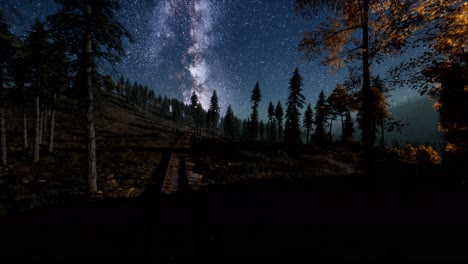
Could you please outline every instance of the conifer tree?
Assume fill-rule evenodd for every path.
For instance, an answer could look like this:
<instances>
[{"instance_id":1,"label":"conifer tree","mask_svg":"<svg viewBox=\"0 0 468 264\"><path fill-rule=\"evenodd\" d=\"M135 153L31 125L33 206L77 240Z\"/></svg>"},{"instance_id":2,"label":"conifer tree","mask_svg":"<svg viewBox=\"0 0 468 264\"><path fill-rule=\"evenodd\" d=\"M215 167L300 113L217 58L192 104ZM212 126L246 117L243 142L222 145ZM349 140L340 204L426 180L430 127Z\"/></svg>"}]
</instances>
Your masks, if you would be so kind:
<instances>
[{"instance_id":1,"label":"conifer tree","mask_svg":"<svg viewBox=\"0 0 468 264\"><path fill-rule=\"evenodd\" d=\"M127 30L120 24L115 16L116 11L120 8L119 2L115 0L78 0L74 1L66 0L54 0L61 6L57 14L47 17L54 33L60 35L69 48L69 52L77 58L76 65L78 66L77 83L81 89L86 95L86 111L85 115L86 133L86 166L88 181L89 192L93 194L97 192L96 149L96 143L94 111L94 96L93 73L96 73L96 59L104 59L112 63L118 62L120 57L124 55L123 38L127 38L132 40Z\"/></svg>"},{"instance_id":2,"label":"conifer tree","mask_svg":"<svg viewBox=\"0 0 468 264\"><path fill-rule=\"evenodd\" d=\"M282 141L283 137L283 108L280 102L281 101L278 101L275 110L275 115L278 127L278 137L279 141Z\"/></svg>"},{"instance_id":3,"label":"conifer tree","mask_svg":"<svg viewBox=\"0 0 468 264\"><path fill-rule=\"evenodd\" d=\"M323 90L319 93L319 97L315 107L315 118L314 122L315 126L315 139L317 143L317 144L322 145L325 143L325 131L326 121L328 117L326 100L325 97Z\"/></svg>"},{"instance_id":4,"label":"conifer tree","mask_svg":"<svg viewBox=\"0 0 468 264\"><path fill-rule=\"evenodd\" d=\"M208 126L211 130L212 134L214 134L214 131L217 124L219 120L219 113L220 109L217 94L215 89L210 100L210 106L208 110L207 116Z\"/></svg>"},{"instance_id":5,"label":"conifer tree","mask_svg":"<svg viewBox=\"0 0 468 264\"><path fill-rule=\"evenodd\" d=\"M251 122L250 133L251 131L251 139L254 140L258 137L258 128L259 124L258 117L258 109L259 101L260 103L262 97L260 87L258 82L257 81L252 92L251 98L251 102L253 103L252 107Z\"/></svg>"},{"instance_id":6,"label":"conifer tree","mask_svg":"<svg viewBox=\"0 0 468 264\"><path fill-rule=\"evenodd\" d=\"M272 102L270 101L268 108L268 117L269 121L268 122L268 129L269 139L273 142L277 141L276 140L276 130L277 128L275 114L275 108Z\"/></svg>"},{"instance_id":7,"label":"conifer tree","mask_svg":"<svg viewBox=\"0 0 468 264\"><path fill-rule=\"evenodd\" d=\"M302 78L299 72L298 68L296 68L290 81L289 91L289 95L287 101L286 117L285 138L285 143L296 144L301 144L300 118L300 114L299 110L304 106L305 97L302 93Z\"/></svg>"},{"instance_id":8,"label":"conifer tree","mask_svg":"<svg viewBox=\"0 0 468 264\"><path fill-rule=\"evenodd\" d=\"M312 129L313 121L313 112L310 104L309 103L304 114L303 125L303 126L306 130L306 143L309 144L310 137L310 133Z\"/></svg>"}]
</instances>

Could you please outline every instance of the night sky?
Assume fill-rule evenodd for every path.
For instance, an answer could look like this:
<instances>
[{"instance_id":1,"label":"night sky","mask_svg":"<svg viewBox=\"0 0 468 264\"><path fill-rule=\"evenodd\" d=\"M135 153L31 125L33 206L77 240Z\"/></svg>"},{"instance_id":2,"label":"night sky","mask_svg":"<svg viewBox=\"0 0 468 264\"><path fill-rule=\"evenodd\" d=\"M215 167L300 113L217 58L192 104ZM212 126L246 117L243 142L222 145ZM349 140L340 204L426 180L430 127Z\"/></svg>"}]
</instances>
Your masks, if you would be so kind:
<instances>
[{"instance_id":1,"label":"night sky","mask_svg":"<svg viewBox=\"0 0 468 264\"><path fill-rule=\"evenodd\" d=\"M121 0L121 9L117 15L119 19L133 35L135 42L126 44L127 55L116 67L116 73L111 67L103 65L102 70L112 74L116 80L122 75L127 79L147 85L159 94L187 101L195 88L203 105L207 109L212 91L216 89L220 100L223 115L228 104L232 105L234 113L241 118L246 118L250 113L250 94L257 80L259 81L263 96L260 106L260 117L266 120L267 105L271 101L282 101L283 107L288 93L288 82L297 66L304 79L304 93L307 103L314 105L321 88L327 94L348 75L347 68L332 73L328 67L320 66L320 61L307 61L297 49L302 33L322 19L320 15L312 20L307 20L294 14L292 0ZM13 2L22 13L22 19L14 18L10 24L16 34L23 36L35 18L43 19L58 9L52 0L44 0L38 1L14 0ZM400 88L394 92L389 102L397 102L417 94L405 88ZM387 68L396 64L400 59L391 58L388 62L374 67L371 73L384 75Z\"/></svg>"}]
</instances>

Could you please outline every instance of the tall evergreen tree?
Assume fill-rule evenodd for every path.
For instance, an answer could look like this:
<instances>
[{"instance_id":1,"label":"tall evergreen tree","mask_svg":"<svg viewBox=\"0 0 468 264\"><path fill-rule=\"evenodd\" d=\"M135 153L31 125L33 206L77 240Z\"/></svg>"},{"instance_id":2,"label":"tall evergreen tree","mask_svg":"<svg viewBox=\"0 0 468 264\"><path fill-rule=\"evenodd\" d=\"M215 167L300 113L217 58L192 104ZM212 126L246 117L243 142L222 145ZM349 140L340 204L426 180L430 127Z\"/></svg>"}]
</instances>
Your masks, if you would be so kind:
<instances>
[{"instance_id":1,"label":"tall evergreen tree","mask_svg":"<svg viewBox=\"0 0 468 264\"><path fill-rule=\"evenodd\" d=\"M264 120L260 120L259 127L259 135L260 141L264 141L265 129L265 125L263 121Z\"/></svg>"},{"instance_id":2,"label":"tall evergreen tree","mask_svg":"<svg viewBox=\"0 0 468 264\"><path fill-rule=\"evenodd\" d=\"M285 142L293 144L300 144L301 142L300 118L300 114L299 109L303 108L305 99L304 95L302 93L302 78L299 72L298 68L296 68L290 81L289 92L289 96L287 100L286 118L285 137Z\"/></svg>"},{"instance_id":3,"label":"tall evergreen tree","mask_svg":"<svg viewBox=\"0 0 468 264\"><path fill-rule=\"evenodd\" d=\"M28 128L27 115L27 108L26 87L26 83L30 81L30 74L31 70L30 65L28 61L30 54L29 50L25 44L22 41L20 44L21 51L17 53L10 67L11 71L12 79L15 84L17 88L21 93L22 101L22 140L23 150L26 150L28 147L28 133L27 126Z\"/></svg>"},{"instance_id":4,"label":"tall evergreen tree","mask_svg":"<svg viewBox=\"0 0 468 264\"><path fill-rule=\"evenodd\" d=\"M201 128L198 126L200 126L201 114L199 109L201 106L200 101L199 103L198 97L195 92L195 90L194 90L191 97L191 105L190 105L192 120L196 131L196 135L199 135L201 132Z\"/></svg>"},{"instance_id":5,"label":"tall evergreen tree","mask_svg":"<svg viewBox=\"0 0 468 264\"><path fill-rule=\"evenodd\" d=\"M268 119L269 119L268 124L269 130L268 128L269 138L272 142L274 142L276 141L276 129L277 129L275 113L275 108L272 102L270 101L268 108Z\"/></svg>"},{"instance_id":6,"label":"tall evergreen tree","mask_svg":"<svg viewBox=\"0 0 468 264\"><path fill-rule=\"evenodd\" d=\"M61 92L68 85L69 79L70 68L70 64L67 57L65 44L56 40L51 48L50 52L51 68L53 75L53 81L50 85L50 111L49 130L48 153L52 153L54 151L55 133L56 106L57 102L57 98Z\"/></svg>"},{"instance_id":7,"label":"tall evergreen tree","mask_svg":"<svg viewBox=\"0 0 468 264\"><path fill-rule=\"evenodd\" d=\"M283 136L283 115L284 115L282 106L280 102L281 101L278 101L275 110L275 115L278 127L278 137L280 141L282 140Z\"/></svg>"},{"instance_id":8,"label":"tall evergreen tree","mask_svg":"<svg viewBox=\"0 0 468 264\"><path fill-rule=\"evenodd\" d=\"M111 63L115 63L124 53L124 49L122 39L127 38L131 39L130 35L122 25L120 24L115 16L115 12L120 8L119 2L115 0L54 0L62 6L58 13L48 18L55 32L62 35L66 41L71 53L75 55L78 60L77 64L79 68L77 76L77 82L86 95L86 101L87 105L85 122L86 126L86 164L88 180L89 193L97 193L96 150L96 138L94 126L94 95L93 74L96 70L95 60L101 58L105 59Z\"/></svg>"},{"instance_id":9,"label":"tall evergreen tree","mask_svg":"<svg viewBox=\"0 0 468 264\"><path fill-rule=\"evenodd\" d=\"M322 145L325 143L325 137L326 133L325 131L326 121L328 117L326 99L323 90L319 93L319 97L315 107L315 118L314 122L315 126L315 139L317 143L317 144Z\"/></svg>"},{"instance_id":10,"label":"tall evergreen tree","mask_svg":"<svg viewBox=\"0 0 468 264\"><path fill-rule=\"evenodd\" d=\"M235 117L230 104L228 106L224 119L224 130L225 136L229 137L232 139L234 138L235 134L234 135L235 125Z\"/></svg>"},{"instance_id":11,"label":"tall evergreen tree","mask_svg":"<svg viewBox=\"0 0 468 264\"><path fill-rule=\"evenodd\" d=\"M312 129L313 121L313 112L310 104L309 103L304 114L303 125L303 126L306 130L306 143L309 144L310 137L310 133Z\"/></svg>"},{"instance_id":12,"label":"tall evergreen tree","mask_svg":"<svg viewBox=\"0 0 468 264\"><path fill-rule=\"evenodd\" d=\"M252 92L251 98L251 102L253 103L252 109L251 120L251 139L256 139L258 135L258 128L259 124L258 113L258 109L259 101L260 103L262 97L260 87L258 82L257 81Z\"/></svg>"},{"instance_id":13,"label":"tall evergreen tree","mask_svg":"<svg viewBox=\"0 0 468 264\"><path fill-rule=\"evenodd\" d=\"M6 139L5 107L5 91L4 91L6 83L5 78L7 73L5 70L7 66L10 66L15 54L19 51L20 46L20 42L16 36L9 30L9 26L6 22L2 9L0 9L0 74L0 166L7 166L8 164L7 154Z\"/></svg>"},{"instance_id":14,"label":"tall evergreen tree","mask_svg":"<svg viewBox=\"0 0 468 264\"><path fill-rule=\"evenodd\" d=\"M210 106L208 110L207 117L208 123L211 128L212 133L214 134L215 127L219 120L219 113L220 109L217 94L215 89L210 100Z\"/></svg>"},{"instance_id":15,"label":"tall evergreen tree","mask_svg":"<svg viewBox=\"0 0 468 264\"><path fill-rule=\"evenodd\" d=\"M46 88L49 86L51 73L50 65L48 64L49 60L49 50L52 44L49 33L47 32L43 23L36 20L25 42L30 50L29 64L31 67L32 72L31 77L31 86L33 87L35 110L35 123L34 121L35 132L33 148L33 162L39 161L40 157L40 145L42 141L43 111L41 111L41 105L40 101L41 95L45 93Z\"/></svg>"}]
</instances>

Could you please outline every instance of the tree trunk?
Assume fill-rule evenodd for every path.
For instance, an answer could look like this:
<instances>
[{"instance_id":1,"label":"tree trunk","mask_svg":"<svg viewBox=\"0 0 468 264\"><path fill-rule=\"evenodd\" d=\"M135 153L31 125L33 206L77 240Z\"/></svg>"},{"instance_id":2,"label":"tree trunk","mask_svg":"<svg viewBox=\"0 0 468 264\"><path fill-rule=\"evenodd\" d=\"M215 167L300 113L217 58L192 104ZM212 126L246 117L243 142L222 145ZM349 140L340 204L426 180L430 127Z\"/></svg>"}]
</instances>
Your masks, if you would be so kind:
<instances>
[{"instance_id":1,"label":"tree trunk","mask_svg":"<svg viewBox=\"0 0 468 264\"><path fill-rule=\"evenodd\" d=\"M43 135L44 117L44 107L42 104L39 108L40 117L39 118L39 144L42 144L43 142Z\"/></svg>"},{"instance_id":2,"label":"tree trunk","mask_svg":"<svg viewBox=\"0 0 468 264\"><path fill-rule=\"evenodd\" d=\"M22 95L22 140L23 148L25 151L28 147L28 143L27 124L27 103L26 99L25 88L24 83L20 83L20 87Z\"/></svg>"},{"instance_id":3,"label":"tree trunk","mask_svg":"<svg viewBox=\"0 0 468 264\"><path fill-rule=\"evenodd\" d=\"M332 130L333 118L331 118L330 121L330 126L329 133L330 139L330 143L333 141L332 136Z\"/></svg>"},{"instance_id":4,"label":"tree trunk","mask_svg":"<svg viewBox=\"0 0 468 264\"><path fill-rule=\"evenodd\" d=\"M40 128L40 120L41 116L40 105L40 99L38 91L36 91L35 102L35 133L33 149L33 162L35 162L39 161L40 157L40 135L41 137Z\"/></svg>"},{"instance_id":5,"label":"tree trunk","mask_svg":"<svg viewBox=\"0 0 468 264\"><path fill-rule=\"evenodd\" d=\"M85 86L87 93L87 101L86 124L86 147L87 151L86 160L89 189L89 193L93 194L97 192L97 182L96 159L96 142L94 124L94 98L92 82L92 45L93 45L91 37L91 23L88 23L85 34L84 66L85 68ZM91 4L87 4L86 9L87 14L86 15L88 21L91 21L92 11Z\"/></svg>"},{"instance_id":6,"label":"tree trunk","mask_svg":"<svg viewBox=\"0 0 468 264\"><path fill-rule=\"evenodd\" d=\"M6 139L6 135L5 114L5 93L3 85L3 65L0 64L0 162L2 166L6 166L8 165L7 158Z\"/></svg>"},{"instance_id":7,"label":"tree trunk","mask_svg":"<svg viewBox=\"0 0 468 264\"><path fill-rule=\"evenodd\" d=\"M48 112L49 114L48 107L46 106L44 106L43 112L44 110L43 119L43 136L45 137L47 136L48 128Z\"/></svg>"},{"instance_id":8,"label":"tree trunk","mask_svg":"<svg viewBox=\"0 0 468 264\"><path fill-rule=\"evenodd\" d=\"M369 0L364 0L363 3L362 24L363 30L363 58L362 56L363 64L363 122L362 139L364 146L364 154L366 166L366 172L368 176L374 176L373 161L373 156L371 152L374 142L373 143L372 131L371 114L372 110L371 101L370 78L369 59L369 20L368 22L369 14Z\"/></svg>"},{"instance_id":9,"label":"tree trunk","mask_svg":"<svg viewBox=\"0 0 468 264\"><path fill-rule=\"evenodd\" d=\"M345 141L345 137L344 139L345 133L345 126L344 121L344 117L341 113L340 118L341 116L341 120L342 136L342 140Z\"/></svg>"},{"instance_id":10,"label":"tree trunk","mask_svg":"<svg viewBox=\"0 0 468 264\"><path fill-rule=\"evenodd\" d=\"M54 149L54 145L55 127L55 115L56 101L57 95L55 92L53 95L51 108L50 121L49 137L48 146L48 152L49 154L53 153Z\"/></svg>"},{"instance_id":11,"label":"tree trunk","mask_svg":"<svg viewBox=\"0 0 468 264\"><path fill-rule=\"evenodd\" d=\"M381 120L381 147L382 149L385 148L384 130L384 128L385 122L383 118Z\"/></svg>"},{"instance_id":12,"label":"tree trunk","mask_svg":"<svg viewBox=\"0 0 468 264\"><path fill-rule=\"evenodd\" d=\"M311 129L307 128L306 135L307 139L306 137L306 144L309 144L309 136L310 130Z\"/></svg>"}]
</instances>

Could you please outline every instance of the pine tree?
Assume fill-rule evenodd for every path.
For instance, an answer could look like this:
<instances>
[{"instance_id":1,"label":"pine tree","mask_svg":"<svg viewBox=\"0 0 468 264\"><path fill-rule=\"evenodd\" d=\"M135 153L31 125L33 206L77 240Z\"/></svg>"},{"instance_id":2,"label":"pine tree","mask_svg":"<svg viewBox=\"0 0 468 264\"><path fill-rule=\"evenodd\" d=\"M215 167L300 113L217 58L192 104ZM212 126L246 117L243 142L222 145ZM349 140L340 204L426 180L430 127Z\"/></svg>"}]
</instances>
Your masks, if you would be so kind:
<instances>
[{"instance_id":1,"label":"pine tree","mask_svg":"<svg viewBox=\"0 0 468 264\"><path fill-rule=\"evenodd\" d=\"M7 154L6 139L5 107L5 91L4 91L6 83L4 79L7 73L3 70L7 66L11 65L15 55L20 51L21 43L17 37L10 31L5 19L2 8L0 11L0 166L7 166L8 164ZM2 1L0 4L4 4Z\"/></svg>"},{"instance_id":2,"label":"pine tree","mask_svg":"<svg viewBox=\"0 0 468 264\"><path fill-rule=\"evenodd\" d=\"M260 141L264 141L265 129L265 125L263 121L264 120L260 120L259 127L259 135Z\"/></svg>"},{"instance_id":3,"label":"pine tree","mask_svg":"<svg viewBox=\"0 0 468 264\"><path fill-rule=\"evenodd\" d=\"M212 134L214 134L214 131L217 124L219 120L219 113L220 109L217 94L215 89L210 100L210 106L208 110L207 117L208 123L211 128Z\"/></svg>"},{"instance_id":4,"label":"pine tree","mask_svg":"<svg viewBox=\"0 0 468 264\"><path fill-rule=\"evenodd\" d=\"M285 128L285 142L292 144L299 144L301 143L300 118L300 114L299 110L304 106L305 99L302 93L302 78L300 75L298 68L296 68L290 81L289 92L289 96L287 100L286 121L287 126Z\"/></svg>"},{"instance_id":5,"label":"pine tree","mask_svg":"<svg viewBox=\"0 0 468 264\"><path fill-rule=\"evenodd\" d=\"M276 130L277 128L275 114L275 108L272 102L270 101L268 108L268 119L269 119L268 123L269 139L273 142L277 141L276 140Z\"/></svg>"},{"instance_id":6,"label":"pine tree","mask_svg":"<svg viewBox=\"0 0 468 264\"><path fill-rule=\"evenodd\" d=\"M21 91L22 103L22 140L23 150L27 150L28 146L27 113L26 82L30 81L30 75L31 69L28 60L30 57L29 51L24 43L20 41L20 52L16 53L14 58L11 62L11 74L12 80L15 84L18 90Z\"/></svg>"},{"instance_id":7,"label":"pine tree","mask_svg":"<svg viewBox=\"0 0 468 264\"><path fill-rule=\"evenodd\" d=\"M69 61L67 57L65 44L56 40L51 48L50 53L51 65L51 69L53 73L53 81L50 88L50 112L49 131L48 152L49 154L54 152L55 143L55 121L57 98L61 92L67 86L69 81L70 65Z\"/></svg>"},{"instance_id":8,"label":"pine tree","mask_svg":"<svg viewBox=\"0 0 468 264\"><path fill-rule=\"evenodd\" d=\"M50 82L51 70L47 62L49 62L49 56L48 52L52 45L50 36L42 22L36 20L25 42L31 52L29 58L29 62L32 72L31 77L31 82L34 92L35 114L35 123L34 121L35 132L33 148L33 162L39 161L40 157L40 145L42 142L43 113L40 101L41 95L43 95Z\"/></svg>"},{"instance_id":9,"label":"pine tree","mask_svg":"<svg viewBox=\"0 0 468 264\"><path fill-rule=\"evenodd\" d=\"M234 131L235 129L235 119L234 114L232 110L231 105L229 105L226 112L224 119L224 130L225 136L226 136L232 139L235 137Z\"/></svg>"},{"instance_id":10,"label":"pine tree","mask_svg":"<svg viewBox=\"0 0 468 264\"><path fill-rule=\"evenodd\" d=\"M96 138L94 126L94 97L93 72L96 72L96 59L105 59L111 63L117 62L124 53L122 38L127 38L131 39L130 35L125 29L117 20L115 13L120 7L119 2L114 0L79 0L75 1L65 0L56 0L61 6L58 13L49 17L48 20L52 26L52 30L57 34L61 35L70 51L78 59L77 62L78 69L77 82L81 87L81 89L86 95L86 165L88 179L89 191L92 194L97 192L96 149Z\"/></svg>"},{"instance_id":11,"label":"pine tree","mask_svg":"<svg viewBox=\"0 0 468 264\"><path fill-rule=\"evenodd\" d=\"M282 141L283 135L283 109L281 104L280 101L278 101L275 110L275 115L278 127L278 135L279 141Z\"/></svg>"},{"instance_id":12,"label":"pine tree","mask_svg":"<svg viewBox=\"0 0 468 264\"><path fill-rule=\"evenodd\" d=\"M325 131L326 121L328 117L327 110L327 106L325 96L323 90L319 93L319 97L315 107L315 118L314 122L315 126L315 139L317 143L317 144L322 145L325 143Z\"/></svg>"},{"instance_id":13,"label":"pine tree","mask_svg":"<svg viewBox=\"0 0 468 264\"><path fill-rule=\"evenodd\" d=\"M312 129L313 121L313 112L310 104L309 103L304 114L303 125L303 126L306 130L306 143L309 144L310 137L310 133Z\"/></svg>"},{"instance_id":14,"label":"pine tree","mask_svg":"<svg viewBox=\"0 0 468 264\"><path fill-rule=\"evenodd\" d=\"M198 100L198 96L196 95L195 91L192 92L191 101L191 105L190 105L192 120L196 131L196 135L198 135L202 132L198 132L202 129L198 127L201 125L200 124L200 120L201 118L199 108L201 106Z\"/></svg>"},{"instance_id":15,"label":"pine tree","mask_svg":"<svg viewBox=\"0 0 468 264\"><path fill-rule=\"evenodd\" d=\"M260 88L258 83L257 81L252 92L251 98L251 102L253 102L251 118L251 139L255 140L257 138L258 134L258 124L259 126L258 117L258 109L259 101L260 103L262 97Z\"/></svg>"}]
</instances>

